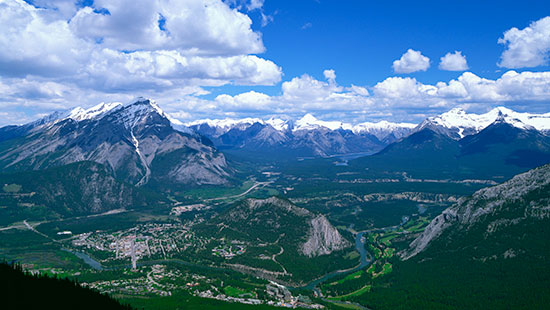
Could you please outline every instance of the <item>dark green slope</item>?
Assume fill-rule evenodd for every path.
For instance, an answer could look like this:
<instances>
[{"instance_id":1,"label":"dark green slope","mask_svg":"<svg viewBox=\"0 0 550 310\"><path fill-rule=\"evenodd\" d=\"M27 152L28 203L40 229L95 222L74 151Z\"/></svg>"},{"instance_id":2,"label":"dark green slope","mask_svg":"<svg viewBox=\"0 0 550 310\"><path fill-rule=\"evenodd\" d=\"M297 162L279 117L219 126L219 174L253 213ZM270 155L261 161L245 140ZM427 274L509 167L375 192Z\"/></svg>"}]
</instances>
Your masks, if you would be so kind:
<instances>
[{"instance_id":1,"label":"dark green slope","mask_svg":"<svg viewBox=\"0 0 550 310\"><path fill-rule=\"evenodd\" d=\"M395 261L393 273L375 283L371 292L354 299L374 309L548 309L550 301L550 166L544 166L520 175L501 185L479 191L471 197L448 209L431 223L422 235L414 241L408 255L420 250L420 253L405 261ZM425 248L420 241L429 241Z\"/></svg>"},{"instance_id":2,"label":"dark green slope","mask_svg":"<svg viewBox=\"0 0 550 310\"><path fill-rule=\"evenodd\" d=\"M459 143L445 135L434 131L428 128L422 130L412 134L399 142L390 145L380 152L374 155L359 158L350 162L350 167L359 170L368 169L369 173L397 173L404 172L415 177L421 176L423 177L444 178L452 175L456 175L457 169L457 157L460 151Z\"/></svg>"},{"instance_id":3,"label":"dark green slope","mask_svg":"<svg viewBox=\"0 0 550 310\"><path fill-rule=\"evenodd\" d=\"M475 135L468 136L458 141L450 138L446 135L428 127L423 129L396 143L390 145L377 154L360 158L350 162L350 166L359 171L366 170L370 173L397 175L404 172L413 178L456 179L491 179L499 181L506 180L514 175L550 162L550 137L542 134L535 130L517 128L510 124L497 121Z\"/></svg>"},{"instance_id":4,"label":"dark green slope","mask_svg":"<svg viewBox=\"0 0 550 310\"><path fill-rule=\"evenodd\" d=\"M97 310L124 309L128 310L133 309L129 306L123 305L116 300L106 295L101 294L91 289L84 288L72 281L65 279L58 279L43 275L31 275L24 272L19 268L1 262L0 267L0 308L5 309L83 309Z\"/></svg>"},{"instance_id":5,"label":"dark green slope","mask_svg":"<svg viewBox=\"0 0 550 310\"><path fill-rule=\"evenodd\" d=\"M136 208L163 203L163 198L157 194L116 180L104 166L93 162L80 162L59 167L38 171L33 171L4 174L0 174L0 223L4 224L24 219L39 220L96 214L123 208Z\"/></svg>"}]
</instances>

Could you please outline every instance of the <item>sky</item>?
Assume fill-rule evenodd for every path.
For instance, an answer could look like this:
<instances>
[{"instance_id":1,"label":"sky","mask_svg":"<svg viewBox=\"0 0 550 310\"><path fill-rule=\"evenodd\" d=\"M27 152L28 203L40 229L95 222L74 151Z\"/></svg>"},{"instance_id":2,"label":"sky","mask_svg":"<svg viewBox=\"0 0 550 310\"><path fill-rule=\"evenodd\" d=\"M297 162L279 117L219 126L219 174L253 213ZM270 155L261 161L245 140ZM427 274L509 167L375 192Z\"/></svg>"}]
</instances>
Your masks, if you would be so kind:
<instances>
[{"instance_id":1,"label":"sky","mask_svg":"<svg viewBox=\"0 0 550 310\"><path fill-rule=\"evenodd\" d=\"M320 119L357 123L367 121L419 122L425 118L458 107L474 113L483 113L497 106L505 106L514 110L541 113L550 112L550 7L546 1L457 1L453 3L438 1L412 1L279 0L0 0L0 125L25 123L53 112L78 106L89 107L102 102L129 102L137 96L153 98L167 113L185 122L200 119L259 117L298 118L309 112Z\"/></svg>"}]
</instances>

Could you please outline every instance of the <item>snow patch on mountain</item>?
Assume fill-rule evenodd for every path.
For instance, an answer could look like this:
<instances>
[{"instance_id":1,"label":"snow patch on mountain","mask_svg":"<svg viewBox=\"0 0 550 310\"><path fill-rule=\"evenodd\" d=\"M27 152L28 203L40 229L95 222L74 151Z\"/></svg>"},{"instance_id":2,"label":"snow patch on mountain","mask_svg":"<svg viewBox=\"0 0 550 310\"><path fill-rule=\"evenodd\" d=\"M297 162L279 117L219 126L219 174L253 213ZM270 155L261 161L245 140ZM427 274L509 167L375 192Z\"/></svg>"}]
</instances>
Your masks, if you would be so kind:
<instances>
[{"instance_id":1,"label":"snow patch on mountain","mask_svg":"<svg viewBox=\"0 0 550 310\"><path fill-rule=\"evenodd\" d=\"M416 124L408 123L394 123L386 121L381 121L376 123L370 122L366 122L358 124L352 127L352 131L357 134L366 133L371 134L375 136L380 140L384 139L389 133L394 133L397 139L401 138L407 135L411 130L417 126Z\"/></svg>"},{"instance_id":2,"label":"snow patch on mountain","mask_svg":"<svg viewBox=\"0 0 550 310\"><path fill-rule=\"evenodd\" d=\"M468 113L462 109L456 108L437 116L431 117L427 119L419 125L415 131L418 131L430 126L434 126L448 129L455 134L454 138L460 139L468 135L477 133L490 125L496 121L505 122L521 129L535 129L541 131L550 131L550 113L542 114L520 113L504 107L497 107L484 114L480 114Z\"/></svg>"},{"instance_id":3,"label":"snow patch on mountain","mask_svg":"<svg viewBox=\"0 0 550 310\"><path fill-rule=\"evenodd\" d=\"M107 103L103 102L90 108L86 109L78 107L68 110L54 112L36 121L29 123L29 125L34 125L33 127L45 124L50 124L69 119L79 122L81 121L99 119L107 115L125 108L128 115L144 115L145 113L154 112L169 120L173 128L186 133L193 133L184 123L164 112L153 100L141 97L139 97L125 104L118 102ZM135 119L128 120L127 128L130 128L135 123Z\"/></svg>"},{"instance_id":4,"label":"snow patch on mountain","mask_svg":"<svg viewBox=\"0 0 550 310\"><path fill-rule=\"evenodd\" d=\"M316 118L311 114L309 113L304 115L301 119L297 120L294 125L293 131L304 130L311 130L318 129L323 127L332 130L342 129L346 130L350 130L354 127L350 124L337 121L323 121Z\"/></svg>"},{"instance_id":5,"label":"snow patch on mountain","mask_svg":"<svg viewBox=\"0 0 550 310\"><path fill-rule=\"evenodd\" d=\"M103 102L99 104L88 109L84 109L79 107L72 109L69 113L64 119L70 118L76 121L80 121L84 120L100 118L108 113L113 111L123 106L121 102L105 103Z\"/></svg>"}]
</instances>

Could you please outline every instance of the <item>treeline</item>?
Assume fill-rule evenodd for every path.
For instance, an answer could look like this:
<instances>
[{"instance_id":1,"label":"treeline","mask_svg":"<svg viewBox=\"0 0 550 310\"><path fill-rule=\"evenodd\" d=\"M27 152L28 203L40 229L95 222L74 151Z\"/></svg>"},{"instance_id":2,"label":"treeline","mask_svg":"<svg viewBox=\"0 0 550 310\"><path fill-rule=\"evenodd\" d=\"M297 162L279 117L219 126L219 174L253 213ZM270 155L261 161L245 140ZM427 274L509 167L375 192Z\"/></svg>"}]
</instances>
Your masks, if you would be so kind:
<instances>
[{"instance_id":1,"label":"treeline","mask_svg":"<svg viewBox=\"0 0 550 310\"><path fill-rule=\"evenodd\" d=\"M0 265L0 308L5 309L98 309L105 310L109 309L132 310L133 308L127 305L123 305L114 298L91 289L82 287L75 281L67 279L63 279L42 274L33 275L24 271L20 265L12 265L2 262Z\"/></svg>"}]
</instances>

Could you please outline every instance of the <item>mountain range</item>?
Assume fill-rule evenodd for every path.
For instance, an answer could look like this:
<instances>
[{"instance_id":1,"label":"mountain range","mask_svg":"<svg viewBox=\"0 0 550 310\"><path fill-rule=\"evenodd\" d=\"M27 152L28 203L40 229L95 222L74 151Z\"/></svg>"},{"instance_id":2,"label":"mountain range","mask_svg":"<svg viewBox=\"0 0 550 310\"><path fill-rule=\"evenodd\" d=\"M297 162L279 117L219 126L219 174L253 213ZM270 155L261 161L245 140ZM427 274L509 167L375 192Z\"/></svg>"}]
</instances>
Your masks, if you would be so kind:
<instances>
[{"instance_id":1,"label":"mountain range","mask_svg":"<svg viewBox=\"0 0 550 310\"><path fill-rule=\"evenodd\" d=\"M355 125L336 121L320 121L310 114L306 114L305 116L295 121L271 118L266 120L256 118L215 120L199 120L185 124L197 132L206 136L212 140L215 145L223 149L234 149L246 152L258 152L265 153L288 154L294 157L299 156L318 156L323 157L337 154L356 153L373 153L381 150L388 144L406 136L415 125L407 123L392 123L384 121L376 123L363 123Z\"/></svg>"},{"instance_id":2,"label":"mountain range","mask_svg":"<svg viewBox=\"0 0 550 310\"><path fill-rule=\"evenodd\" d=\"M336 121L322 121L309 114L295 121L272 118L265 120L254 118L214 120L209 119L196 121L184 124L189 128L211 139L218 148L226 150L237 150L241 153L250 154L250 153L275 154L279 157L286 155L293 157L306 156L314 156L323 157L340 154L361 153L367 155L380 152L390 145L426 129L452 140L458 141L466 137L478 134L484 129L496 122L505 123L522 130L531 131L536 131L545 136L550 132L550 113L544 114L519 113L503 107L498 107L484 114L478 114L466 113L463 109L456 108L440 115L428 118L419 124L386 122L353 124Z\"/></svg>"},{"instance_id":3,"label":"mountain range","mask_svg":"<svg viewBox=\"0 0 550 310\"><path fill-rule=\"evenodd\" d=\"M540 115L514 112L504 108L497 108L487 113L480 115L468 114L461 110L455 109L436 117L428 118L414 129L410 135L390 145L375 155L357 159L351 163L357 169L368 169L372 171L389 171L406 173L415 177L432 178L485 178L499 180L504 180L516 174L550 162L550 114Z\"/></svg>"},{"instance_id":4,"label":"mountain range","mask_svg":"<svg viewBox=\"0 0 550 310\"><path fill-rule=\"evenodd\" d=\"M446 177L484 177L494 179L505 179L528 169L550 162L550 113L544 114L519 113L503 107L498 107L484 114L470 114L460 109L453 109L440 115L428 118L419 124L382 122L353 124L336 121L322 121L309 114L295 121L272 118L265 120L256 118L215 120L200 120L184 124L165 113L152 100L140 98L126 105L119 103L101 104L88 109L79 108L55 113L28 124L0 128L0 169L4 172L39 170L82 161L91 161L104 165L119 180L135 185L162 186L167 183L173 186L219 185L230 184L234 169L227 163L224 153L235 153L247 158L279 160L356 153L360 155L368 155L352 161L350 166L359 170L396 172L425 177L436 175Z\"/></svg>"}]
</instances>

